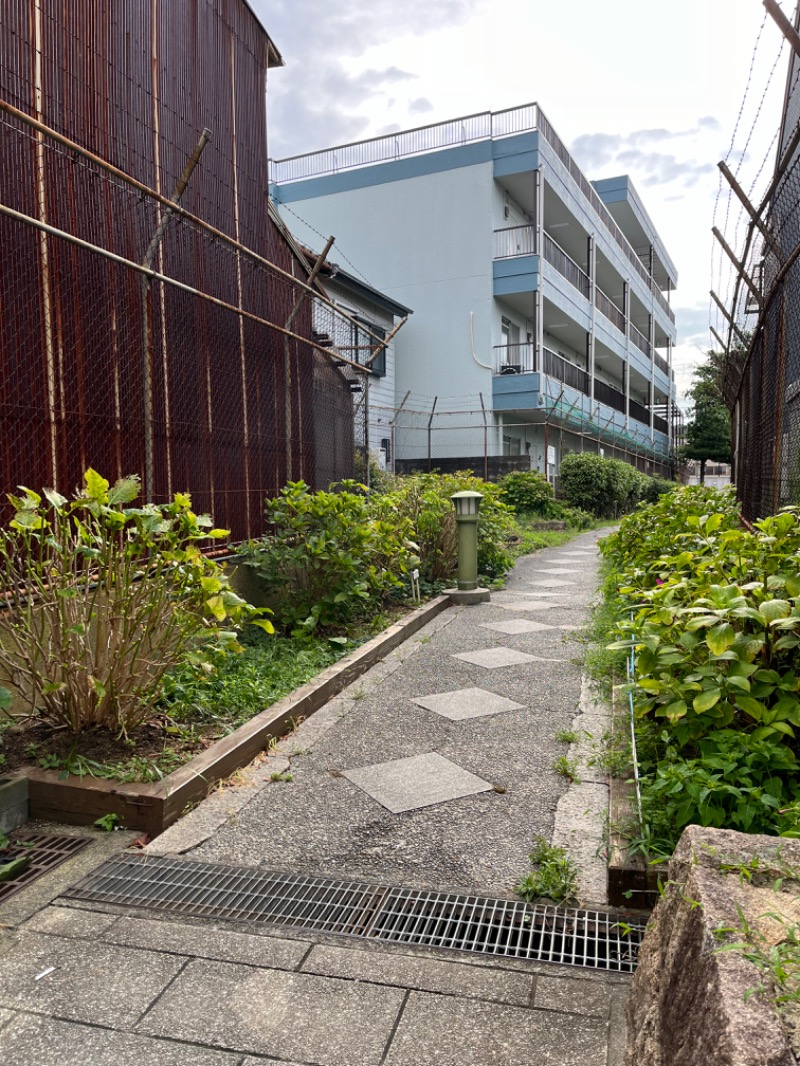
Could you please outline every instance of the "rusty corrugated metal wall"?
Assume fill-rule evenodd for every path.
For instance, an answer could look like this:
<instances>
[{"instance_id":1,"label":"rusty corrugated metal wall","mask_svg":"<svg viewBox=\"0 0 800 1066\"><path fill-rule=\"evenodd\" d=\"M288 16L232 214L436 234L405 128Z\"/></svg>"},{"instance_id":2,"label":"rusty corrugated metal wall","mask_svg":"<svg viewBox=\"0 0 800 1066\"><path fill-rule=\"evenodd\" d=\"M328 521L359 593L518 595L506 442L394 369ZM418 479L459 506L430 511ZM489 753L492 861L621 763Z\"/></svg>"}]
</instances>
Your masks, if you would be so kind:
<instances>
[{"instance_id":1,"label":"rusty corrugated metal wall","mask_svg":"<svg viewBox=\"0 0 800 1066\"><path fill-rule=\"evenodd\" d=\"M316 376L326 395L315 395L314 351L309 345L170 284L147 282L134 270L18 220L0 215L0 493L22 484L72 490L90 464L108 477L140 472L156 502L176 491L191 491L196 509L206 510L237 539L260 533L264 500L290 479L302 478L314 485L352 473L352 455L318 477L314 409L334 409L340 422L352 408L347 383L338 371ZM268 216L266 197L267 144L265 90L269 40L242 0L5 0L0 25L0 98L169 198L204 128L212 133L180 203L191 213L290 273L297 268L290 249ZM158 202L59 144L56 140L0 112L0 203L141 265L165 210ZM302 293L287 279L227 247L202 227L174 216L152 263L159 273L279 326L285 326ZM293 321L292 332L311 338L311 306L305 299Z\"/></svg>"}]
</instances>

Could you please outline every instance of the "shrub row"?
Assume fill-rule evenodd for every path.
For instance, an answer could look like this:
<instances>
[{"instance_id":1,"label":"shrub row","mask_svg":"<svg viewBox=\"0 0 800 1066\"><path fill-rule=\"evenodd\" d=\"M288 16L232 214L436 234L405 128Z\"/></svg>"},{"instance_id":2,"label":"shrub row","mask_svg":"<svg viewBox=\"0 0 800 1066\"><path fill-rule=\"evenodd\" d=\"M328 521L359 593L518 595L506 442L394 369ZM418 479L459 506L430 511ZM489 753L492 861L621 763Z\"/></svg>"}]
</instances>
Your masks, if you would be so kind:
<instances>
[{"instance_id":1,"label":"shrub row","mask_svg":"<svg viewBox=\"0 0 800 1066\"><path fill-rule=\"evenodd\" d=\"M559 474L561 490L566 500L571 506L585 510L600 518L608 518L629 512L641 502L654 502L662 495L670 491L675 487L672 482L646 475L627 463L590 453L574 453L564 457L560 463Z\"/></svg>"},{"instance_id":2,"label":"shrub row","mask_svg":"<svg viewBox=\"0 0 800 1066\"><path fill-rule=\"evenodd\" d=\"M635 653L635 709L646 826L643 839L657 851L669 853L683 827L689 823L795 836L800 835L800 791L797 768L800 721L800 678L797 669L800 640L800 510L794 507L756 523L752 531L742 528L733 495L701 487L679 490L621 520L620 529L600 543L607 565L606 596L616 604L618 619L612 650Z\"/></svg>"}]
</instances>

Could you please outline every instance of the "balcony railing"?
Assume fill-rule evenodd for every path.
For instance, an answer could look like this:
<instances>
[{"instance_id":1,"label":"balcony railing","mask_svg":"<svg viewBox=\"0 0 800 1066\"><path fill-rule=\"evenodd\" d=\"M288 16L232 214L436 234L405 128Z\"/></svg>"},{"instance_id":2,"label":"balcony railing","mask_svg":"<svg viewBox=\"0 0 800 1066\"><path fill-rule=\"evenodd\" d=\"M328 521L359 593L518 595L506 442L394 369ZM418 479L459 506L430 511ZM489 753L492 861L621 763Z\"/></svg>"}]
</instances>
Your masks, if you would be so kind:
<instances>
[{"instance_id":1,"label":"balcony railing","mask_svg":"<svg viewBox=\"0 0 800 1066\"><path fill-rule=\"evenodd\" d=\"M650 359L652 355L652 347L647 339L631 322L629 325L629 334L631 342Z\"/></svg>"},{"instance_id":2,"label":"balcony railing","mask_svg":"<svg viewBox=\"0 0 800 1066\"><path fill-rule=\"evenodd\" d=\"M595 288L595 301L597 309L619 329L624 335L625 331L625 315L599 288Z\"/></svg>"},{"instance_id":3,"label":"balcony railing","mask_svg":"<svg viewBox=\"0 0 800 1066\"><path fill-rule=\"evenodd\" d=\"M543 346L542 351L541 369L544 374L576 390L586 396L591 394L591 374ZM525 343L495 346L495 373L502 376L530 373L538 370L535 345L529 342ZM596 378L594 384L594 399L622 414L626 414L626 395L619 390ZM646 406L631 398L627 407L630 417L647 426L651 425L651 412ZM668 424L664 418L654 414L652 422L655 429L668 434Z\"/></svg>"},{"instance_id":4,"label":"balcony railing","mask_svg":"<svg viewBox=\"0 0 800 1066\"><path fill-rule=\"evenodd\" d=\"M653 361L655 364L667 377L669 380L671 373L668 362L661 357L655 350L653 353Z\"/></svg>"},{"instance_id":5,"label":"balcony railing","mask_svg":"<svg viewBox=\"0 0 800 1066\"><path fill-rule=\"evenodd\" d=\"M563 276L588 300L590 295L590 280L588 276L546 232L543 236L543 246L544 258Z\"/></svg>"},{"instance_id":6,"label":"balcony railing","mask_svg":"<svg viewBox=\"0 0 800 1066\"><path fill-rule=\"evenodd\" d=\"M535 242L534 228L531 224L500 229L494 231L494 258L499 259L534 254Z\"/></svg>"},{"instance_id":7,"label":"balcony railing","mask_svg":"<svg viewBox=\"0 0 800 1066\"><path fill-rule=\"evenodd\" d=\"M495 346L494 350L495 356L495 373L502 375L511 374L529 373L535 371L535 346L531 343L520 343Z\"/></svg>"},{"instance_id":8,"label":"balcony railing","mask_svg":"<svg viewBox=\"0 0 800 1066\"><path fill-rule=\"evenodd\" d=\"M585 395L590 395L590 377L588 373L547 348L543 348L543 369L544 373L566 385L576 389Z\"/></svg>"},{"instance_id":9,"label":"balcony railing","mask_svg":"<svg viewBox=\"0 0 800 1066\"><path fill-rule=\"evenodd\" d=\"M376 164L487 139L539 130L555 152L614 240L674 323L674 314L603 201L578 166L538 105L532 103L496 113L482 112L447 121L279 160L269 160L270 181L280 184Z\"/></svg>"}]
</instances>

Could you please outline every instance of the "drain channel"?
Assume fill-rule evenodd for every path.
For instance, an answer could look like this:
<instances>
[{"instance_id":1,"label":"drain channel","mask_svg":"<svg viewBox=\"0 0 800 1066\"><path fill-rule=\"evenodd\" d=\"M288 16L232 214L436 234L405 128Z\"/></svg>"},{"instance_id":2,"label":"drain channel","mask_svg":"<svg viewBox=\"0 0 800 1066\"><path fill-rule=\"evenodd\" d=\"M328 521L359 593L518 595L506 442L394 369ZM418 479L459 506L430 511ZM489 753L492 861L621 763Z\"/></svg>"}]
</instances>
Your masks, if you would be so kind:
<instances>
[{"instance_id":1,"label":"drain channel","mask_svg":"<svg viewBox=\"0 0 800 1066\"><path fill-rule=\"evenodd\" d=\"M642 921L598 911L529 905L512 900L368 884L142 854L126 853L112 859L64 894L64 898L159 910L192 916L249 921L347 935L371 940L450 949L621 972L633 972L644 929Z\"/></svg>"}]
</instances>

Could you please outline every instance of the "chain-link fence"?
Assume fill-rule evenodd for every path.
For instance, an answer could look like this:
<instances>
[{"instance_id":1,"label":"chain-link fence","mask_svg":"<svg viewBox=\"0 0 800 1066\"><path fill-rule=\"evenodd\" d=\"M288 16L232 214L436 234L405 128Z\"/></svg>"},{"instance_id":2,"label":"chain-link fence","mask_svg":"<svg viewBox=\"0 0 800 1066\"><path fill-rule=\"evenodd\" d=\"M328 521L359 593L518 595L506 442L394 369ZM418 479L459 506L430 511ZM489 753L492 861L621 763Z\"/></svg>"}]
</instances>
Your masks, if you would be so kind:
<instances>
[{"instance_id":1,"label":"chain-link fence","mask_svg":"<svg viewBox=\"0 0 800 1066\"><path fill-rule=\"evenodd\" d=\"M483 407L476 409L450 409L436 399L389 408L374 405L370 409L370 440L381 442L377 457L382 466L396 473L436 471L449 473L468 470L487 480L496 480L512 470L536 470L546 475L558 490L558 480L555 473L563 457L571 453L592 452L623 460L649 475L670 478L674 472L674 462L670 456L656 453L649 437L579 413L554 394L540 412L523 421L516 415L501 417Z\"/></svg>"},{"instance_id":2,"label":"chain-link fence","mask_svg":"<svg viewBox=\"0 0 800 1066\"><path fill-rule=\"evenodd\" d=\"M146 498L160 503L177 491L191 491L195 509L207 511L238 540L261 532L264 499L292 479L318 487L355 474L357 396L352 382L364 373L347 362L353 323L308 284L311 266L267 209L263 85L269 42L242 0L201 0L195 42L183 39L192 22L185 2L148 4L70 14L54 0L4 0L0 40L0 413L0 495L22 484L72 491L90 465L109 478L140 473ZM188 43L197 44L202 55L185 60Z\"/></svg>"},{"instance_id":3,"label":"chain-link fence","mask_svg":"<svg viewBox=\"0 0 800 1066\"><path fill-rule=\"evenodd\" d=\"M732 414L732 473L745 518L752 520L771 514L789 504L800 504L800 244L800 58L792 51L778 134L774 134L775 114L763 106L770 92L775 101L780 84L771 85L776 70L782 76L781 50L790 50L768 16L772 15L786 37L792 30L770 11L754 48L749 82L727 158L720 166L723 176L715 217L715 233L719 248L714 284L722 299L712 291L712 331L724 354L723 393ZM754 75L759 59L768 60L769 73L760 95ZM772 137L763 159L752 147ZM750 129L746 130L746 115L755 110Z\"/></svg>"}]
</instances>

